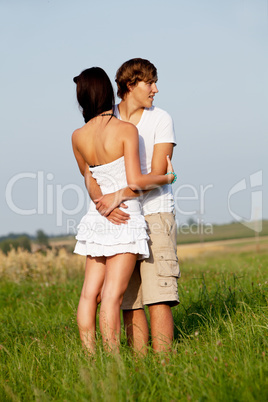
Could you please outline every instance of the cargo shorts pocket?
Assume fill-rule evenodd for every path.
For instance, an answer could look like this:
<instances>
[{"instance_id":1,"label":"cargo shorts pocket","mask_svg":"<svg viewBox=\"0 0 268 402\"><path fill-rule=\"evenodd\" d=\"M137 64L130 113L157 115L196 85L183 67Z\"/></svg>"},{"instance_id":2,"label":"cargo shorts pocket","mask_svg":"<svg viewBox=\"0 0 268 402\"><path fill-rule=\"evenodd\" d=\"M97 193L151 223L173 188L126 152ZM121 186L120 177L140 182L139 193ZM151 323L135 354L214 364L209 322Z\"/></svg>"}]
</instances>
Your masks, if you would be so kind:
<instances>
[{"instance_id":1,"label":"cargo shorts pocket","mask_svg":"<svg viewBox=\"0 0 268 402\"><path fill-rule=\"evenodd\" d=\"M180 276L180 271L178 262L177 257L173 250L173 249L168 248L158 250L155 254L156 264L158 279L158 283L161 289L161 293L172 293L175 287L177 289L177 280Z\"/></svg>"}]
</instances>

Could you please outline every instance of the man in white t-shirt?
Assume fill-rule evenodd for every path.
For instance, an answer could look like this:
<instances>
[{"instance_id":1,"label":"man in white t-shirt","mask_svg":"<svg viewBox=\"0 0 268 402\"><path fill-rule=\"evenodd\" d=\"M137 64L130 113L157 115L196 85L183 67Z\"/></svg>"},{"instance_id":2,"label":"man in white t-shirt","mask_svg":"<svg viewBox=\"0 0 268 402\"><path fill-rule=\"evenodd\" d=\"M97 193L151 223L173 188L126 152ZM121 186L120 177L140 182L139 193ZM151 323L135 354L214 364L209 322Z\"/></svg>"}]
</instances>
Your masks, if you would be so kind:
<instances>
[{"instance_id":1,"label":"man in white t-shirt","mask_svg":"<svg viewBox=\"0 0 268 402\"><path fill-rule=\"evenodd\" d=\"M174 327L171 307L179 303L177 287L177 280L180 275L176 251L177 226L176 228L174 202L171 185L166 185L144 193L140 198L144 215L148 225L150 257L137 264L122 303L124 321L129 344L133 346L135 350L145 352L149 336L148 326L143 306L147 305L149 310L151 329L152 346L155 351L170 351L173 338ZM173 148L176 144L172 119L168 113L152 105L155 95L158 91L156 84L157 80L157 71L154 65L147 60L136 58L126 62L117 70L116 79L118 90L118 96L123 100L115 107L114 114L118 118L136 125L139 132L140 161L142 173L165 174L166 170L166 155L172 156ZM89 179L90 197L95 200L97 209L111 221L116 224L127 223L128 215L126 210L115 208L125 200L139 195L128 188L114 194L110 194L100 197L98 186Z\"/></svg>"}]
</instances>

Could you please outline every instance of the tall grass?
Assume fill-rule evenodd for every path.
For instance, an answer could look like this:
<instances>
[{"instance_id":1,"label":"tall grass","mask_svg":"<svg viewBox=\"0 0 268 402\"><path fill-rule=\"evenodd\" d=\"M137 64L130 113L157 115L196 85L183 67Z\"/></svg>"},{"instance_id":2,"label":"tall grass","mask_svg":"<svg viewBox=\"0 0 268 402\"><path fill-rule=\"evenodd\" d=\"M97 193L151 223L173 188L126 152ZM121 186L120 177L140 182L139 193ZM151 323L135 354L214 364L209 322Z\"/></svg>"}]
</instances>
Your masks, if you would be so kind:
<instances>
[{"instance_id":1,"label":"tall grass","mask_svg":"<svg viewBox=\"0 0 268 402\"><path fill-rule=\"evenodd\" d=\"M61 283L73 278L77 278L78 275L83 275L85 263L85 257L72 254L67 252L65 248L59 249L61 250L54 249L33 253L20 249L16 250L12 249L7 255L0 251L0 279L5 280L9 280L16 283L27 280L40 281L43 283Z\"/></svg>"},{"instance_id":2,"label":"tall grass","mask_svg":"<svg viewBox=\"0 0 268 402\"><path fill-rule=\"evenodd\" d=\"M175 325L175 338L172 353L168 356L155 355L150 348L146 358L136 357L127 346L123 331L120 356L109 356L103 350L99 338L97 355L93 358L88 358L81 348L75 316L83 278L84 260L61 251L60 253L50 252L46 255L35 255L19 253L0 258L1 273L0 316L0 401L7 401L170 401L267 401L268 374L267 355L268 350L267 277L268 255L264 253L253 255L245 253L212 256L181 262L182 277L179 282L181 304L173 309Z\"/></svg>"}]
</instances>

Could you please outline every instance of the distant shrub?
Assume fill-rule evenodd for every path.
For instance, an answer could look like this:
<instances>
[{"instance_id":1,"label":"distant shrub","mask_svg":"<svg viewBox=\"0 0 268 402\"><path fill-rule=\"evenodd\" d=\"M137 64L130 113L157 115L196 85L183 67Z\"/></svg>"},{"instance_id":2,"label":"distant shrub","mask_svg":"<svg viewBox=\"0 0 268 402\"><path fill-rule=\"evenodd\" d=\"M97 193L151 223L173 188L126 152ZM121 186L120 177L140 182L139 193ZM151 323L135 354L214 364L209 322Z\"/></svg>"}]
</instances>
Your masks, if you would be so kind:
<instances>
[{"instance_id":1,"label":"distant shrub","mask_svg":"<svg viewBox=\"0 0 268 402\"><path fill-rule=\"evenodd\" d=\"M30 252L31 250L31 242L29 238L30 237L24 236L22 236L17 239L18 244L18 248L19 247Z\"/></svg>"},{"instance_id":2,"label":"distant shrub","mask_svg":"<svg viewBox=\"0 0 268 402\"><path fill-rule=\"evenodd\" d=\"M17 249L19 248L31 252L31 242L28 236L21 236L17 238L12 238L6 239L0 242L0 248L4 254L7 254L12 249L18 250Z\"/></svg>"},{"instance_id":3,"label":"distant shrub","mask_svg":"<svg viewBox=\"0 0 268 402\"><path fill-rule=\"evenodd\" d=\"M38 230L36 233L36 240L37 244L40 244L38 245L48 247L49 245L49 238L45 233L43 230Z\"/></svg>"}]
</instances>

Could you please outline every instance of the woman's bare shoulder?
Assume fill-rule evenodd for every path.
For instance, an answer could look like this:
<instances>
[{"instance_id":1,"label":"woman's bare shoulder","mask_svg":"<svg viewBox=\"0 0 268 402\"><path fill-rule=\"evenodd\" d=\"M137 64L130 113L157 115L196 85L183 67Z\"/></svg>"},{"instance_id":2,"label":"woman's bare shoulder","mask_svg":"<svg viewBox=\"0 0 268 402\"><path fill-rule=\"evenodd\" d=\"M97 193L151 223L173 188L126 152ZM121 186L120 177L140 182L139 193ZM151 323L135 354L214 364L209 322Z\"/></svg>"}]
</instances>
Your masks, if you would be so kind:
<instances>
[{"instance_id":1,"label":"woman's bare shoulder","mask_svg":"<svg viewBox=\"0 0 268 402\"><path fill-rule=\"evenodd\" d=\"M75 130L74 131L72 134L72 140L76 140L80 137L86 132L88 131L88 126L86 125L83 126Z\"/></svg>"},{"instance_id":2,"label":"woman's bare shoulder","mask_svg":"<svg viewBox=\"0 0 268 402\"><path fill-rule=\"evenodd\" d=\"M79 136L80 131L81 133L81 128L77 128L79 129L74 130L72 134L72 137L73 139L77 137L78 136Z\"/></svg>"},{"instance_id":3,"label":"woman's bare shoulder","mask_svg":"<svg viewBox=\"0 0 268 402\"><path fill-rule=\"evenodd\" d=\"M136 126L131 123L122 121L123 120L117 120L118 125L118 129L122 135L136 135L138 134L138 130L137 130Z\"/></svg>"},{"instance_id":4,"label":"woman's bare shoulder","mask_svg":"<svg viewBox=\"0 0 268 402\"><path fill-rule=\"evenodd\" d=\"M79 128L77 129L72 133L71 138L73 144L74 144L76 143L78 139L80 134L79 134L81 129Z\"/></svg>"}]
</instances>

